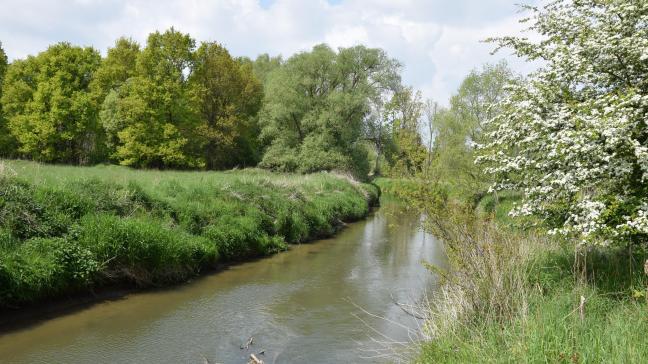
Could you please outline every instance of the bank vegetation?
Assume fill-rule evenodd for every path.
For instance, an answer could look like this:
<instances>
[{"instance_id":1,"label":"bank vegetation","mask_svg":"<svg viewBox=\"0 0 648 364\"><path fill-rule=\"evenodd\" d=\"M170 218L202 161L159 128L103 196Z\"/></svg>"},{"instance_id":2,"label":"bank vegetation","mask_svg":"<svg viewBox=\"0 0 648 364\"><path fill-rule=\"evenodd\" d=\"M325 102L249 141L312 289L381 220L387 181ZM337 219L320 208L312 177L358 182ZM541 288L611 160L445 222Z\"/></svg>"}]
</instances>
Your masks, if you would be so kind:
<instances>
[{"instance_id":1,"label":"bank vegetation","mask_svg":"<svg viewBox=\"0 0 648 364\"><path fill-rule=\"evenodd\" d=\"M139 171L117 166L80 167L43 165L33 162L0 160L0 305L3 309L16 308L45 300L89 292L108 286L133 287L157 287L182 281L232 262L263 256L287 249L289 245L329 236L348 222L363 218L378 201L378 189L372 185L359 183L347 176L330 173L305 175L281 174L255 169L225 172Z\"/></svg>"}]
</instances>

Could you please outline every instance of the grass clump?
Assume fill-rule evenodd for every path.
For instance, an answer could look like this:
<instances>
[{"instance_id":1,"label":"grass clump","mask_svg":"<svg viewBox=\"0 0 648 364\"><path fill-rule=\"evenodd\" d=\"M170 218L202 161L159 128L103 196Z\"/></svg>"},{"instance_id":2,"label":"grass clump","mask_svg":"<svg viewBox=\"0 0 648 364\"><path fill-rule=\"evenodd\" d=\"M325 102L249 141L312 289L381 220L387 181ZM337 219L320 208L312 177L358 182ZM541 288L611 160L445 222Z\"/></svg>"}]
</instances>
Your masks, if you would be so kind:
<instances>
[{"instance_id":1,"label":"grass clump","mask_svg":"<svg viewBox=\"0 0 648 364\"><path fill-rule=\"evenodd\" d=\"M79 167L43 165L25 161L1 161L4 170L0 178L0 307L19 307L29 303L108 285L125 284L141 287L162 285L185 280L191 276L222 263L266 255L285 249L288 243L298 243L332 234L345 222L363 218L379 197L376 186L358 183L346 177L327 173L308 175L275 174L258 170L218 172L139 171L113 166Z\"/></svg>"}]
</instances>

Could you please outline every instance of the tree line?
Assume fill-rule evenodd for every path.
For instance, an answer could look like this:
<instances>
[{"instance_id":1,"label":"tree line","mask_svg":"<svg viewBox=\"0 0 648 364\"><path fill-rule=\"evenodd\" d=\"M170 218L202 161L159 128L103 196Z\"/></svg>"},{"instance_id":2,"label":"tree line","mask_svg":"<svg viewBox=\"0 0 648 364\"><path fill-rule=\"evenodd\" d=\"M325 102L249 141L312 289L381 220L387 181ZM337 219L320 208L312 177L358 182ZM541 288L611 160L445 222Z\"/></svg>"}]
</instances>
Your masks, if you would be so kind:
<instances>
[{"instance_id":1,"label":"tree line","mask_svg":"<svg viewBox=\"0 0 648 364\"><path fill-rule=\"evenodd\" d=\"M189 35L172 29L151 33L143 47L129 38L119 38L104 57L94 48L76 46L66 42L54 44L39 54L8 62L5 52L0 49L0 157L25 158L44 162L86 165L101 163L112 163L141 168L210 169L256 166L287 172L309 172L338 169L365 176L371 171L378 172L381 163L393 163L398 152L394 142L409 130L421 147L423 142L410 119L419 116L401 112L415 95L412 90L402 85L400 75L401 65L380 49L357 46L335 50L323 44L285 59L264 54L254 60L244 57L234 57L221 45L215 42L198 42Z\"/></svg>"}]
</instances>

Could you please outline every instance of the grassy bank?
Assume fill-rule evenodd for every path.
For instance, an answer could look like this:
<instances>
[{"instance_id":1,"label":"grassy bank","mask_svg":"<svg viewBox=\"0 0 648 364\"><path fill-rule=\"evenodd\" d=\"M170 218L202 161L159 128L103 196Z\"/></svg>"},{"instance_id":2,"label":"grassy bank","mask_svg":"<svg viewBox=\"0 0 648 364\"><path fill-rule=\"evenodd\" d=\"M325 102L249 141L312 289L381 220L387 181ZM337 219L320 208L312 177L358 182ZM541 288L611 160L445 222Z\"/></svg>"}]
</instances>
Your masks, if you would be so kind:
<instances>
[{"instance_id":1,"label":"grassy bank","mask_svg":"<svg viewBox=\"0 0 648 364\"><path fill-rule=\"evenodd\" d=\"M648 356L648 340L644 337L648 330L648 279L643 269L648 253L639 247L595 248L574 251L576 243L551 237L542 228L526 229L527 222L513 221L506 213L516 200L515 194L484 197L476 207L450 198L439 204L439 199L432 197L425 201L420 199L421 190L410 183L378 180L379 185L386 193L393 190L419 191L405 194L403 198L420 200L415 202L428 212L427 228L444 241L452 269L444 272L431 268L444 279L444 286L426 304L427 318L419 355L414 361L422 363L538 363L642 363Z\"/></svg>"},{"instance_id":2,"label":"grassy bank","mask_svg":"<svg viewBox=\"0 0 648 364\"><path fill-rule=\"evenodd\" d=\"M342 222L360 219L368 213L370 205L377 202L378 192L376 187L331 174L295 175L274 174L258 170L219 172L138 171L114 166L78 167L43 165L29 162L0 160L0 307L14 307L108 285L158 286L181 281L223 263L269 254L285 249L287 244L303 242L333 234Z\"/></svg>"},{"instance_id":3,"label":"grassy bank","mask_svg":"<svg viewBox=\"0 0 648 364\"><path fill-rule=\"evenodd\" d=\"M645 295L647 282L643 270L644 252L629 253L624 248L611 251L591 250L575 256L573 244L553 240L540 232L519 232L494 221L476 220L471 226L463 225L452 228L453 242L450 254L454 267L441 293L433 298L427 328L428 341L423 344L419 362L426 363L446 362L459 363L489 362L496 363L641 363L648 355L648 341L644 338L648 328L648 308Z\"/></svg>"}]
</instances>

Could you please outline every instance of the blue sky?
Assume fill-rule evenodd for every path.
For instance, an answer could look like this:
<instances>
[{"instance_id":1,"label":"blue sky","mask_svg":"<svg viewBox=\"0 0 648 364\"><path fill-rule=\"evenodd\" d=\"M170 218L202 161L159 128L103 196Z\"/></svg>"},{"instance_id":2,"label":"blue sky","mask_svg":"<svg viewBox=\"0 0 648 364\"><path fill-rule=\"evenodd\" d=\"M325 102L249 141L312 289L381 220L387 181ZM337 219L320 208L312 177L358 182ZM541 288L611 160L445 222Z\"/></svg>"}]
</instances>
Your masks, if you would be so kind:
<instances>
[{"instance_id":1,"label":"blue sky","mask_svg":"<svg viewBox=\"0 0 648 364\"><path fill-rule=\"evenodd\" d=\"M281 54L286 57L296 52L310 49L314 44L327 43L334 47L344 47L360 44L382 48L404 64L404 81L422 91L424 95L444 104L470 70L488 62L495 62L502 58L510 59L513 68L523 73L530 67L515 60L505 51L493 56L489 54L493 46L479 41L492 36L518 34L521 27L517 20L524 15L518 13L517 0L249 0L66 0L48 1L26 0L0 0L0 41L11 59L20 58L43 51L49 44L61 41L93 46L103 52L120 36L129 36L143 44L148 33L173 26L199 40L215 40L225 45L233 55L254 57L260 53ZM536 0L525 1L533 5Z\"/></svg>"}]
</instances>

